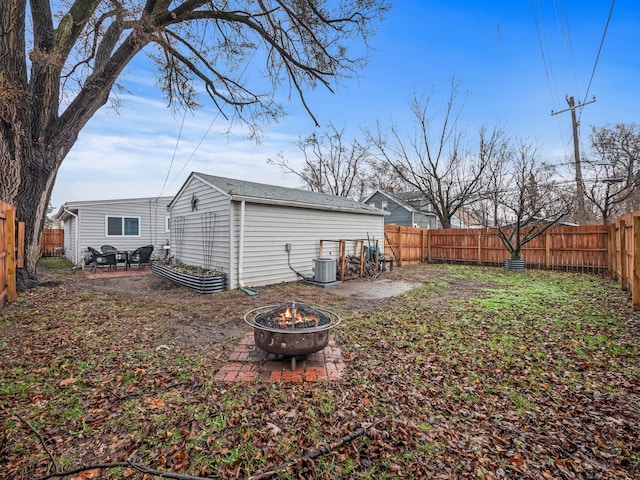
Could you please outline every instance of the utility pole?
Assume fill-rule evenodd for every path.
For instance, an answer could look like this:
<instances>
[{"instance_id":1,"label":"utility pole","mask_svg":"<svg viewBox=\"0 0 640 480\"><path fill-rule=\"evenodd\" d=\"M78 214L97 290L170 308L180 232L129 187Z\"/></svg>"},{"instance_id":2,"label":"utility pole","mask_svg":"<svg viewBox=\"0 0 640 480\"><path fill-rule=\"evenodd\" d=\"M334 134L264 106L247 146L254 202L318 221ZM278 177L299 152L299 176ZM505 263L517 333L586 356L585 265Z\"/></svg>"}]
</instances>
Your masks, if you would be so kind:
<instances>
[{"instance_id":1,"label":"utility pole","mask_svg":"<svg viewBox=\"0 0 640 480\"><path fill-rule=\"evenodd\" d=\"M576 219L578 224L583 225L587 222L587 217L585 204L584 185L582 175L580 158L578 130L579 124L576 118L576 109L595 102L597 98L593 97L591 101L575 104L574 96L566 96L566 100L570 108L557 112L552 111L551 115L556 115L567 111L571 111L574 152L574 158L575 174L576 188L577 210Z\"/></svg>"}]
</instances>

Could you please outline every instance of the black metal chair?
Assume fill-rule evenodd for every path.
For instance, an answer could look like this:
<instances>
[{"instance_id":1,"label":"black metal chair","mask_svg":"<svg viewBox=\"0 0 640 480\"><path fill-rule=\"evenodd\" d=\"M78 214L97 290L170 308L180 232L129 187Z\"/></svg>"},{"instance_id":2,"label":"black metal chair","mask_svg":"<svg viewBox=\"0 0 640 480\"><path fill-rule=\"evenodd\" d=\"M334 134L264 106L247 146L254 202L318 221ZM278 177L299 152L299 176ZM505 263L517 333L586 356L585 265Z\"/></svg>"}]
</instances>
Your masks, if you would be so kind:
<instances>
[{"instance_id":1,"label":"black metal chair","mask_svg":"<svg viewBox=\"0 0 640 480\"><path fill-rule=\"evenodd\" d=\"M139 269L143 266L151 264L151 255L154 249L154 245L149 245L140 247L133 251L128 257L127 264L127 269L133 264L137 264Z\"/></svg>"},{"instance_id":2,"label":"black metal chair","mask_svg":"<svg viewBox=\"0 0 640 480\"><path fill-rule=\"evenodd\" d=\"M110 245L103 245L99 248L103 254L114 253L116 256L116 261L119 263L126 263L127 259L127 254L128 253L119 251L118 249Z\"/></svg>"},{"instance_id":3,"label":"black metal chair","mask_svg":"<svg viewBox=\"0 0 640 480\"><path fill-rule=\"evenodd\" d=\"M117 271L117 262L116 253L113 252L109 253L104 253L97 250L91 247L87 247L92 257L91 266L92 264L91 272L96 271L97 267L106 267L110 270L112 266Z\"/></svg>"}]
</instances>

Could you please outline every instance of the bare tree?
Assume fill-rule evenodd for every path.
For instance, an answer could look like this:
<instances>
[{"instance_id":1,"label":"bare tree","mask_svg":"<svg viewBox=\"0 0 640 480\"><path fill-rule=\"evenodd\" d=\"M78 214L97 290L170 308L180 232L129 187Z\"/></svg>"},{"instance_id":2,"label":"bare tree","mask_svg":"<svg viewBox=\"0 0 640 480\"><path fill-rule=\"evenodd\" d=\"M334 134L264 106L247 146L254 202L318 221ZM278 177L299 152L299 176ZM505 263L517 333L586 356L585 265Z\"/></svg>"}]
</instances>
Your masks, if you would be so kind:
<instances>
[{"instance_id":1,"label":"bare tree","mask_svg":"<svg viewBox=\"0 0 640 480\"><path fill-rule=\"evenodd\" d=\"M396 171L395 169L389 167L388 163L383 159L372 155L367 163L366 183L365 187L367 195L378 189L390 193L401 193L411 189L410 187Z\"/></svg>"},{"instance_id":2,"label":"bare tree","mask_svg":"<svg viewBox=\"0 0 640 480\"><path fill-rule=\"evenodd\" d=\"M264 119L276 118L283 113L283 107L274 100L276 91L286 85L310 112L304 94L317 85L328 87L356 71L365 61L352 48L356 40L365 42L388 7L385 0L366 0L354 2L279 0L233 0L224 2L207 0L77 0L51 2L47 0L1 0L0 5L0 186L0 198L17 206L17 215L25 221L25 269L20 270L24 281L33 279L47 207L58 169L88 121L108 100L112 89L131 60L144 51L157 65L160 87L172 106L198 107L201 95L213 102L228 120L238 119L257 129ZM244 76L246 68L261 74Z\"/></svg>"},{"instance_id":3,"label":"bare tree","mask_svg":"<svg viewBox=\"0 0 640 480\"><path fill-rule=\"evenodd\" d=\"M483 128L480 132L480 146L477 154L472 154L463 143L465 133L458 129L459 112L455 107L458 94L458 83L452 79L449 95L443 117L438 125L432 110L433 98L413 96L410 101L410 112L415 123L413 131L403 134L397 125L385 126L379 122L375 133L369 132L369 137L384 163L390 168L407 184L408 188L416 190L430 202L443 228L449 228L453 217L460 209L476 201L481 191L483 175L493 162L496 145L503 134L498 130L488 131Z\"/></svg>"},{"instance_id":4,"label":"bare tree","mask_svg":"<svg viewBox=\"0 0 640 480\"><path fill-rule=\"evenodd\" d=\"M498 235L513 260L520 260L522 247L540 235L571 212L572 204L566 201L564 184L559 182L554 168L540 160L536 147L523 141L519 141L509 149L509 159L501 163L501 169L496 171L495 181L487 192L495 202L493 225L497 228Z\"/></svg>"},{"instance_id":5,"label":"bare tree","mask_svg":"<svg viewBox=\"0 0 640 480\"><path fill-rule=\"evenodd\" d=\"M597 211L603 224L609 224L612 218L634 210L640 206L638 202L640 177L639 167L640 155L640 126L632 124L628 125L619 124L612 127L592 128L591 135L591 145L593 154L587 157L585 164L586 173L591 182L585 189L585 196Z\"/></svg>"},{"instance_id":6,"label":"bare tree","mask_svg":"<svg viewBox=\"0 0 640 480\"><path fill-rule=\"evenodd\" d=\"M489 150L484 155L491 155L491 161L490 168L486 168L481 179L482 187L478 196L478 200L465 207L465 211L470 218L478 225L493 227L497 227L500 208L500 193L506 188L504 184L508 164L513 161L514 149L511 139L502 132L497 132L495 137L488 144L481 141L481 149ZM481 134L481 138L486 135Z\"/></svg>"},{"instance_id":7,"label":"bare tree","mask_svg":"<svg viewBox=\"0 0 640 480\"><path fill-rule=\"evenodd\" d=\"M299 139L296 144L303 154L304 164L301 168L295 166L280 153L276 159L268 159L268 163L281 167L284 172L296 175L309 190L313 191L358 199L363 195L367 181L367 163L370 158L370 148L367 144L356 139L346 140L344 127L339 131L331 122L325 131L319 134L314 133L305 138Z\"/></svg>"}]
</instances>

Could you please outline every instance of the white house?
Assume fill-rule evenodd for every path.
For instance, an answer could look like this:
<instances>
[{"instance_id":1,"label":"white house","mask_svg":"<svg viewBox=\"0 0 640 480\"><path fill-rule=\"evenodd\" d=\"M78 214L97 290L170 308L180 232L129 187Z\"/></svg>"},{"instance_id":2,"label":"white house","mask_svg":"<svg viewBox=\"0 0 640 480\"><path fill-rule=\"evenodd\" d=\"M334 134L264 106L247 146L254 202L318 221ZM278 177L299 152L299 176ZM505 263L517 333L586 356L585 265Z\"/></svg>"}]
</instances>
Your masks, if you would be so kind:
<instances>
[{"instance_id":1,"label":"white house","mask_svg":"<svg viewBox=\"0 0 640 480\"><path fill-rule=\"evenodd\" d=\"M173 196L108 200L67 202L60 207L55 215L54 220L62 222L64 230L65 257L78 266L83 266L86 249L90 246L99 250L102 245L111 245L120 250L132 250L145 245L155 245L154 255L163 255L163 246L169 243L169 216L167 207Z\"/></svg>"},{"instance_id":2,"label":"white house","mask_svg":"<svg viewBox=\"0 0 640 480\"><path fill-rule=\"evenodd\" d=\"M313 260L320 256L320 240L324 240L322 258L338 258L338 240L378 240L382 249L384 236L384 212L348 198L215 176L193 172L186 181L169 205L171 221L171 253L175 259L187 264L221 269L227 277L227 288L231 289L252 286L259 286L298 280L302 277L312 277ZM346 242L347 248L355 248L355 242Z\"/></svg>"}]
</instances>

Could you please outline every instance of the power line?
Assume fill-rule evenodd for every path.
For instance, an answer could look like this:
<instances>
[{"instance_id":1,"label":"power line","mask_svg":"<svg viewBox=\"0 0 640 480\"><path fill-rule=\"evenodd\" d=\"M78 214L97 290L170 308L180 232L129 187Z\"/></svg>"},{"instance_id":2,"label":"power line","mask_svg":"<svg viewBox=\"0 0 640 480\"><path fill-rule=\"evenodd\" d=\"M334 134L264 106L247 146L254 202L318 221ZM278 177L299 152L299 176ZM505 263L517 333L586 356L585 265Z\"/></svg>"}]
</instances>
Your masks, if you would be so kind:
<instances>
[{"instance_id":1,"label":"power line","mask_svg":"<svg viewBox=\"0 0 640 480\"><path fill-rule=\"evenodd\" d=\"M166 183L170 174L174 161L180 141L183 129L188 108L185 106L180 128L178 136L176 140L176 144L174 150L166 176L159 196L161 196L166 186ZM200 50L202 50L207 31L208 24L209 23L205 22L203 32L200 43Z\"/></svg>"},{"instance_id":2,"label":"power line","mask_svg":"<svg viewBox=\"0 0 640 480\"><path fill-rule=\"evenodd\" d=\"M542 21L542 9L540 4L540 0L530 0L531 7L539 45L549 91L552 102L553 111L559 104L561 95L559 94L551 60L551 53L548 47L548 43L544 31L544 24ZM556 119L556 127L562 140L566 155L566 146L565 135L558 119ZM562 24L558 18L558 22L562 28ZM556 13L560 10L556 7ZM547 46L545 50L545 45Z\"/></svg>"},{"instance_id":3,"label":"power line","mask_svg":"<svg viewBox=\"0 0 640 480\"><path fill-rule=\"evenodd\" d=\"M191 154L185 162L182 167L174 177L169 186L170 187L177 179L189 163L198 150L200 146L207 136L220 114L219 111L213 119L210 124L206 131L196 146Z\"/></svg>"},{"instance_id":4,"label":"power line","mask_svg":"<svg viewBox=\"0 0 640 480\"><path fill-rule=\"evenodd\" d=\"M186 107L182 120L179 132L171 159L170 163L169 168L165 177L163 185L159 195L161 197L167 185L167 181L171 171L177 151L184 125L185 121L186 113Z\"/></svg>"},{"instance_id":5,"label":"power line","mask_svg":"<svg viewBox=\"0 0 640 480\"><path fill-rule=\"evenodd\" d=\"M603 46L606 35L610 22L615 4L615 0L612 0L609 12L603 33L594 64L591 75L584 98L583 103L584 103L589 93L599 59Z\"/></svg>"},{"instance_id":6,"label":"power line","mask_svg":"<svg viewBox=\"0 0 640 480\"><path fill-rule=\"evenodd\" d=\"M206 131L196 146L191 154L185 162L179 171L174 177L169 186L169 187L175 182L197 152L213 126L222 112L219 109ZM253 59L256 53L257 49L254 49L246 64L245 65L243 70L237 80L240 81L246 72L250 63ZM169 170L171 170L171 166Z\"/></svg>"},{"instance_id":7,"label":"power line","mask_svg":"<svg viewBox=\"0 0 640 480\"><path fill-rule=\"evenodd\" d=\"M541 23L538 19L538 15L536 11L536 5L534 4L534 0L530 0L533 15L534 23L536 29L539 45L548 86L552 100L555 106L557 94L557 87L556 92L554 96L554 90L555 82L551 80L554 76L550 56L545 54L545 50L546 38L541 30ZM548 44L546 50L548 53ZM539 6L539 0L538 1L538 8Z\"/></svg>"},{"instance_id":8,"label":"power line","mask_svg":"<svg viewBox=\"0 0 640 480\"><path fill-rule=\"evenodd\" d=\"M567 9L566 0L562 0L563 6L564 8L560 11L557 9L559 11L558 16L558 23L560 27L562 32L566 31L566 41L568 45L571 61L576 92L579 92L579 88L577 75L577 71L574 52L571 34L570 29L569 17Z\"/></svg>"}]
</instances>

